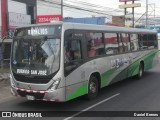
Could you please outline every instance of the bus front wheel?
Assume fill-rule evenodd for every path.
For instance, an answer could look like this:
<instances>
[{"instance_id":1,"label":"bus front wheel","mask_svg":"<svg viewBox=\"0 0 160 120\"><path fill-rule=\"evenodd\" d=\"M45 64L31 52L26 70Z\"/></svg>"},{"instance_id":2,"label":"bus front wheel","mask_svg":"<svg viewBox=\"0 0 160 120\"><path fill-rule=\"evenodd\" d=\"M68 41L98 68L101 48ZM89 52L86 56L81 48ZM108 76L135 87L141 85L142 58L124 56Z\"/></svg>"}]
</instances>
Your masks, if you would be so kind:
<instances>
[{"instance_id":1,"label":"bus front wheel","mask_svg":"<svg viewBox=\"0 0 160 120\"><path fill-rule=\"evenodd\" d=\"M91 76L89 82L88 87L88 91L87 98L90 100L96 97L97 97L98 93L98 80L95 76Z\"/></svg>"}]
</instances>

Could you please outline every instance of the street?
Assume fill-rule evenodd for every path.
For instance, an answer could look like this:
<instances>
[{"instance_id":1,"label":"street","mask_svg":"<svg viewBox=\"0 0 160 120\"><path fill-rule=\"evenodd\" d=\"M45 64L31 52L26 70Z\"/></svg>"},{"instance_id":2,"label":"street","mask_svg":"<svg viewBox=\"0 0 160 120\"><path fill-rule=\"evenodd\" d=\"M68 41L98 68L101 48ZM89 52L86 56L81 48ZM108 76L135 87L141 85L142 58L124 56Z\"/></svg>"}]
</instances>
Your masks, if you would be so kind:
<instances>
[{"instance_id":1,"label":"street","mask_svg":"<svg viewBox=\"0 0 160 120\"><path fill-rule=\"evenodd\" d=\"M40 111L54 111L53 113L57 115L58 117L62 116L65 120L73 119L75 117L79 120L81 118L76 117L77 116L87 111L160 111L160 86L160 65L159 63L156 67L149 71L145 73L144 77L140 80L137 80L134 78L127 79L125 80L109 86L101 90L97 98L93 100L89 101L81 97L77 99L64 103L57 103L38 101L28 101L24 98L20 98L10 97L4 101L3 98L0 98L0 111L35 111L35 112ZM64 114L62 113L64 112L57 112L60 111L77 111L75 112L68 112L68 115ZM93 120L92 116L92 114L85 119L91 119ZM118 118L111 117L109 119L113 120ZM150 120L152 118L146 118L146 117L142 119L146 119ZM158 117L152 120L159 119ZM128 118L130 119L134 119L133 116L132 118ZM105 118L100 118L103 119L107 119ZM122 119L124 120L124 118L120 118ZM94 114L95 119L96 119Z\"/></svg>"}]
</instances>

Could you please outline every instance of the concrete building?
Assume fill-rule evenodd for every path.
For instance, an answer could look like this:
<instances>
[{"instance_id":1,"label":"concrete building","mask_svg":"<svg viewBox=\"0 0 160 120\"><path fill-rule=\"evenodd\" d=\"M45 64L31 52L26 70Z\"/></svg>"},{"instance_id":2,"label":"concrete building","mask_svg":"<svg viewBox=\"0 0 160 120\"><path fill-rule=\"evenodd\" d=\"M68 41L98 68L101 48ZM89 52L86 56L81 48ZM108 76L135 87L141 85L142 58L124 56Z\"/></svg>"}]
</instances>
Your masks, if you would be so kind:
<instances>
[{"instance_id":1,"label":"concrete building","mask_svg":"<svg viewBox=\"0 0 160 120\"><path fill-rule=\"evenodd\" d=\"M14 34L15 28L18 27L33 24L31 23L35 23L36 19L36 0L0 0L0 35L0 54L1 54L3 50L3 55L4 62L8 62L9 61L11 48L12 38ZM1 55L0 60L1 62L2 55Z\"/></svg>"},{"instance_id":2,"label":"concrete building","mask_svg":"<svg viewBox=\"0 0 160 120\"><path fill-rule=\"evenodd\" d=\"M39 18L45 20L45 19L49 19L54 20L52 19L57 19L61 20L62 19L60 13L61 15L61 7L60 5L61 1L53 0L12 0L0 0L0 41L0 53L1 54L3 50L3 57L5 61L9 60L10 56L11 47L12 39L16 27L25 26L32 24L36 24ZM2 55L0 55L0 64L1 62ZM4 49L1 51L2 47Z\"/></svg>"},{"instance_id":3,"label":"concrete building","mask_svg":"<svg viewBox=\"0 0 160 120\"><path fill-rule=\"evenodd\" d=\"M64 18L63 21L66 22L80 23L89 24L94 24L101 25L105 25L106 21L106 18L104 17L93 17L89 18Z\"/></svg>"},{"instance_id":4,"label":"concrete building","mask_svg":"<svg viewBox=\"0 0 160 120\"><path fill-rule=\"evenodd\" d=\"M112 16L112 24L116 24L118 26L125 27L125 17L123 16Z\"/></svg>"}]
</instances>

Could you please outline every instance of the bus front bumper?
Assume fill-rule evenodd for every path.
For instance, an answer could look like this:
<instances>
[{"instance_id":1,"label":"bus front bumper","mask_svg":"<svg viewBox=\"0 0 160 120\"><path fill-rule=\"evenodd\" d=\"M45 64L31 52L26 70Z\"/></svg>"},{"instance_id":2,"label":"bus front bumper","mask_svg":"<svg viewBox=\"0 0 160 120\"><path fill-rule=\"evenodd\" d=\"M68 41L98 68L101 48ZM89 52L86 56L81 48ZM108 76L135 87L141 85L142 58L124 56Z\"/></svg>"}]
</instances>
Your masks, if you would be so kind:
<instances>
[{"instance_id":1,"label":"bus front bumper","mask_svg":"<svg viewBox=\"0 0 160 120\"><path fill-rule=\"evenodd\" d=\"M45 91L29 90L23 89L21 88L11 87L11 91L12 95L16 96L25 97L29 100L41 100L51 102L49 101L58 102L63 102L65 101L64 96L65 96L64 93L64 88L57 89L53 91Z\"/></svg>"}]
</instances>

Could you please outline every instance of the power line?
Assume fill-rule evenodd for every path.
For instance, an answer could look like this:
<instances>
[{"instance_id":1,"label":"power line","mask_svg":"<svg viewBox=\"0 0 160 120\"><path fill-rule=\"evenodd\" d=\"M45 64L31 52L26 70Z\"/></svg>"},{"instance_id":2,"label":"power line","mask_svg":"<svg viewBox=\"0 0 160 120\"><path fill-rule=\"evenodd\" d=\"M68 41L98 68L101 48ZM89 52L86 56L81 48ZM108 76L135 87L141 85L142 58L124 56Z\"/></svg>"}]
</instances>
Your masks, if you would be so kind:
<instances>
[{"instance_id":1,"label":"power line","mask_svg":"<svg viewBox=\"0 0 160 120\"><path fill-rule=\"evenodd\" d=\"M93 9L90 8L88 9L89 6L86 7L88 8L82 7L81 7L69 4L65 3L62 5L65 7L74 9L79 10L87 11L88 12L100 14L110 16L115 16L115 12L114 15L110 13L109 15L109 11L101 10L94 9L92 8ZM49 3L52 4L56 4L61 6L61 3L48 1L44 1ZM116 11L111 11L112 13ZM43 1L45 0L40 0ZM74 2L73 1L73 3L74 3ZM89 5L90 5L90 4L89 3ZM119 14L118 13L118 15L119 15Z\"/></svg>"},{"instance_id":2,"label":"power line","mask_svg":"<svg viewBox=\"0 0 160 120\"><path fill-rule=\"evenodd\" d=\"M102 14L102 15L113 16L113 15L105 13L102 11L94 9L89 9L76 6L64 3L63 6L66 7L78 10L81 10L93 13ZM39 1L43 1L44 3L44 1L49 3L52 4L61 5L61 4L57 2L53 2L42 0Z\"/></svg>"},{"instance_id":3,"label":"power line","mask_svg":"<svg viewBox=\"0 0 160 120\"><path fill-rule=\"evenodd\" d=\"M82 11L76 11L74 10L73 12L73 10L69 8L65 8L65 11L68 11L81 14L84 14L84 12ZM49 5L42 3L40 4L42 5L52 7L53 7L53 5ZM54 6L54 8L56 8L60 9L62 7L58 6ZM86 12L85 14L91 15L90 14L90 12Z\"/></svg>"},{"instance_id":4,"label":"power line","mask_svg":"<svg viewBox=\"0 0 160 120\"><path fill-rule=\"evenodd\" d=\"M110 11L123 12L123 10L111 8L99 5L86 2L77 0L75 1L70 0L66 0L64 1L68 1L72 3L75 3L84 5L88 7L88 6L91 7L102 8L100 9L104 8L102 9L108 9Z\"/></svg>"},{"instance_id":5,"label":"power line","mask_svg":"<svg viewBox=\"0 0 160 120\"><path fill-rule=\"evenodd\" d=\"M74 2L70 0L66 0L72 2L72 6L71 4L65 2L63 5L65 8L65 10L75 12L75 11L70 10L73 9L74 9L78 11L85 11L89 13L94 13L98 15L102 14L100 15L105 15L107 19L112 19L110 18L108 17L110 16L115 16L115 13L114 15L110 13L109 15L109 12L114 12L116 11L111 11L101 10L91 8L96 6L94 5L96 4L93 4L85 2L79 3L82 2L78 0L76 3L74 0ZM54 1L50 2L52 1L42 0L38 0L41 1L42 1L46 3L49 3L49 5L45 4L48 6L52 6L53 8L53 5L51 4L62 6L60 2L52 2ZM74 4L78 4L82 6L81 7L79 6L74 5ZM140 13L136 13L136 15L143 15ZM108 7L106 7L102 6L103 9L106 8L108 9ZM100 6L98 5L98 7L102 7ZM150 16L152 16L151 14Z\"/></svg>"}]
</instances>

